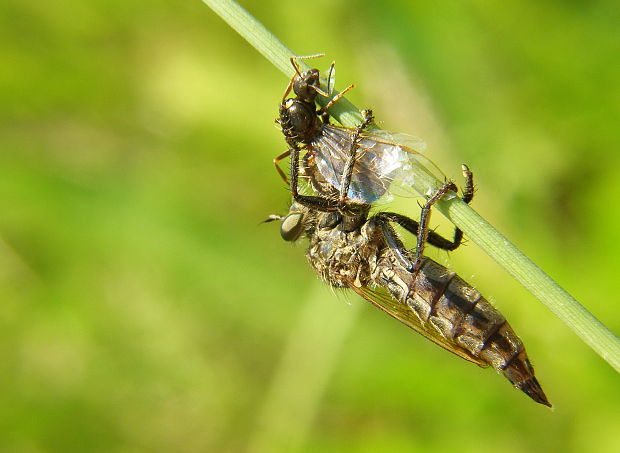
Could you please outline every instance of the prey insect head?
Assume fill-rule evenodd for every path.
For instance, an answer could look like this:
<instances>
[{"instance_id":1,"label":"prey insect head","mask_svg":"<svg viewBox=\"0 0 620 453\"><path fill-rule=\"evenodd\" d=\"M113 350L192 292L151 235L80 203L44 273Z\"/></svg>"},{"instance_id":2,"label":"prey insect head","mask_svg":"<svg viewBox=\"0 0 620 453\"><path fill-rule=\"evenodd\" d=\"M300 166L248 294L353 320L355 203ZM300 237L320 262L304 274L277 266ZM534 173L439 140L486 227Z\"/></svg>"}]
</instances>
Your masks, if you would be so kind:
<instances>
[{"instance_id":1,"label":"prey insect head","mask_svg":"<svg viewBox=\"0 0 620 453\"><path fill-rule=\"evenodd\" d=\"M318 93L323 94L323 92L320 88L320 75L318 69L311 69L309 70L295 75L293 81L293 91L300 100L306 102L314 102Z\"/></svg>"}]
</instances>

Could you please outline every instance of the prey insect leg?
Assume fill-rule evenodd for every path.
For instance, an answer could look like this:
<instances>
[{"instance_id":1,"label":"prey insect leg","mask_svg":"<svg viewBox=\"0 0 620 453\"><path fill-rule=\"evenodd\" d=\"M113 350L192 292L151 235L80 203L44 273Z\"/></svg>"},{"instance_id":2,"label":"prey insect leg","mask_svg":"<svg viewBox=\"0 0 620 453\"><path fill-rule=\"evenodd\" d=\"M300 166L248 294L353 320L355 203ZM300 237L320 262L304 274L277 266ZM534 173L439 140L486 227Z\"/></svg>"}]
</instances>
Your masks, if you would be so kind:
<instances>
[{"instance_id":1,"label":"prey insect leg","mask_svg":"<svg viewBox=\"0 0 620 453\"><path fill-rule=\"evenodd\" d=\"M280 168L279 163L281 161L287 157L291 154L291 150L287 150L287 151L279 155L273 159L274 166L280 177L286 184L289 184L289 181L286 175L282 169Z\"/></svg>"},{"instance_id":2,"label":"prey insect leg","mask_svg":"<svg viewBox=\"0 0 620 453\"><path fill-rule=\"evenodd\" d=\"M356 86L353 84L351 85L350 85L331 99L325 106L317 111L318 116L319 115L324 115L331 106L332 106L339 100L350 90ZM316 91L324 97L329 97L330 95L329 94L325 94L321 91L322 92Z\"/></svg>"}]
</instances>

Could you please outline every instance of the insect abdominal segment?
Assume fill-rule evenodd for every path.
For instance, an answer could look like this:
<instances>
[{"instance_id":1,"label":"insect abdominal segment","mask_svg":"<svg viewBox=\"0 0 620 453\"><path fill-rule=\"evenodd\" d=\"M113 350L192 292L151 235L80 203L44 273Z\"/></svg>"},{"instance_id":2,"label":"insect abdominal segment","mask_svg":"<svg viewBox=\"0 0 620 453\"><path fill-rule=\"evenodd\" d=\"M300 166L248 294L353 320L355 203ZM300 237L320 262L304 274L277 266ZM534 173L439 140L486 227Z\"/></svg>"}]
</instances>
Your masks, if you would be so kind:
<instances>
[{"instance_id":1,"label":"insect abdominal segment","mask_svg":"<svg viewBox=\"0 0 620 453\"><path fill-rule=\"evenodd\" d=\"M445 349L480 366L491 366L536 402L551 406L535 376L522 342L502 315L476 290L452 271L423 255L425 243L446 250L455 250L462 242L462 232L456 228L452 241L427 228L432 204L457 187L449 181L427 201L422 210L420 222L394 212L378 212L369 216L371 204L390 190L390 185L404 176L396 165L387 165L384 157L396 155L404 149L399 160L387 163L392 164L407 160L413 152L379 135L366 132L372 121L372 112L365 113L363 122L356 128L345 128L329 125L325 109L316 109L315 100L317 96L329 96L319 87L319 72L315 69L302 73L292 59L296 72L287 89L280 105L279 119L289 150L274 160L280 176L287 181L286 175L276 164L290 155L290 187L294 203L286 216L272 216L269 220L281 220L281 236L286 241L308 240L307 260L323 281L334 287L349 288L382 310ZM418 239L415 253L408 252L393 227L396 223ZM469 204L474 195L473 176L465 165L463 171L466 181L462 199ZM309 195L299 193L300 177L308 181L313 193ZM292 89L296 97L286 99Z\"/></svg>"}]
</instances>

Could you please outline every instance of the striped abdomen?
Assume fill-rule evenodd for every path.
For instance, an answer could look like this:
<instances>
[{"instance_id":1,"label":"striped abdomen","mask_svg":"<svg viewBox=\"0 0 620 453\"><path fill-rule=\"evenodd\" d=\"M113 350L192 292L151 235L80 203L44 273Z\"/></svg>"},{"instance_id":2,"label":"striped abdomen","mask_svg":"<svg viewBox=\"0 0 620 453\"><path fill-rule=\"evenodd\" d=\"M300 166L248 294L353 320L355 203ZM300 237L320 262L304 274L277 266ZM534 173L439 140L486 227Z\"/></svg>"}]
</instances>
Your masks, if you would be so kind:
<instances>
[{"instance_id":1,"label":"striped abdomen","mask_svg":"<svg viewBox=\"0 0 620 453\"><path fill-rule=\"evenodd\" d=\"M392 297L412 310L431 339L438 334L445 340L443 346L467 359L484 366L488 364L503 374L516 387L541 404L550 405L536 378L522 342L502 315L476 290L453 272L429 258L425 258L419 272L411 273L399 266L395 266L388 255L384 255L379 261L373 273L374 282L388 290Z\"/></svg>"}]
</instances>

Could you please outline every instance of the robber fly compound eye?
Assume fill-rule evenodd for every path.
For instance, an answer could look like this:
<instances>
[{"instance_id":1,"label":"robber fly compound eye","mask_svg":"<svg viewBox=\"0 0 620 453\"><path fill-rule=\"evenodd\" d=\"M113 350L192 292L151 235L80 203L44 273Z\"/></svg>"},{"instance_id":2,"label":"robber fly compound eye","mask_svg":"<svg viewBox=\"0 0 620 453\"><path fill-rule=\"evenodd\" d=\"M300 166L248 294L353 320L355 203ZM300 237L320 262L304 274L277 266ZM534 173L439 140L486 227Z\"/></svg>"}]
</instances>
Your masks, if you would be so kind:
<instances>
[{"instance_id":1,"label":"robber fly compound eye","mask_svg":"<svg viewBox=\"0 0 620 453\"><path fill-rule=\"evenodd\" d=\"M304 223L303 225L304 215L300 212L292 212L283 218L280 229L281 237L286 241L294 241L298 239L303 231Z\"/></svg>"}]
</instances>

